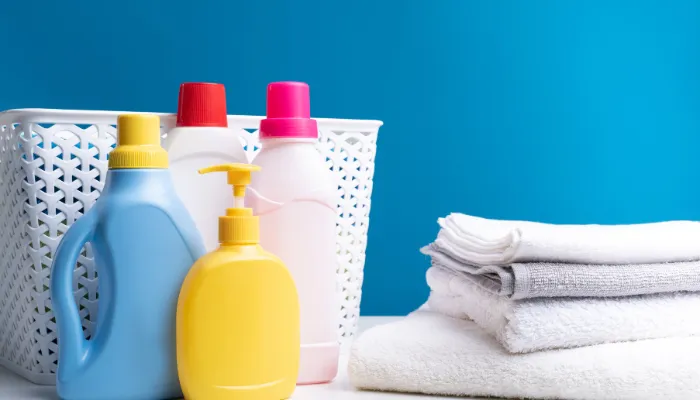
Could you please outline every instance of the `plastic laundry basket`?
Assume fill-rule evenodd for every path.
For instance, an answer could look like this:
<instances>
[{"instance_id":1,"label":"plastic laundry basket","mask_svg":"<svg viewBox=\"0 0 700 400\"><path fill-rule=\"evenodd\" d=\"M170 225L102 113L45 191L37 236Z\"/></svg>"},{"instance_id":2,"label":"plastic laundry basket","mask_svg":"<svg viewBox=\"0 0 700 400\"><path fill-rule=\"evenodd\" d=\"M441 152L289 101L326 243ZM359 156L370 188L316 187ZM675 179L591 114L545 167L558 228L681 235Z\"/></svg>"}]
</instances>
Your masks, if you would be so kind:
<instances>
[{"instance_id":1,"label":"plastic laundry basket","mask_svg":"<svg viewBox=\"0 0 700 400\"><path fill-rule=\"evenodd\" d=\"M35 383L54 384L57 365L57 342L55 321L52 312L49 286L52 257L62 236L71 224L93 205L103 188L109 153L115 144L117 112L25 109L0 112L0 363ZM337 245L337 277L341 295L339 315L339 340L346 346L355 333L358 321L378 130L382 123L377 121L318 119L320 135L318 147L338 180ZM90 337L98 312L98 281L89 244L79 258L74 275L75 298L79 308L86 336ZM229 116L229 126L246 133L243 145L251 161L259 149L257 130L261 117ZM164 136L175 123L174 114L160 114Z\"/></svg>"}]
</instances>

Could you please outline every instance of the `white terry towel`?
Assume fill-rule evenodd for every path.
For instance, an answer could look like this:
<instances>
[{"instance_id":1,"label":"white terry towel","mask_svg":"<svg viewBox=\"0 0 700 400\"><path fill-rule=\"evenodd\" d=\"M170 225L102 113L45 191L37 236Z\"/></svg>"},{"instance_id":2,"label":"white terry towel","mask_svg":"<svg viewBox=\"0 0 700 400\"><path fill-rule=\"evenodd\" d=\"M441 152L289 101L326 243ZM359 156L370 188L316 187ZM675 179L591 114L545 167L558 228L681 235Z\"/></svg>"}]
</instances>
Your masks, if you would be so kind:
<instances>
[{"instance_id":1,"label":"white terry towel","mask_svg":"<svg viewBox=\"0 0 700 400\"><path fill-rule=\"evenodd\" d=\"M353 344L348 367L350 382L359 389L464 396L490 396L512 398L586 400L688 400L700 398L700 338L658 339L516 355L508 353L489 336L470 321L455 319L427 311L416 311L403 320L375 327L362 334Z\"/></svg>"},{"instance_id":2,"label":"white terry towel","mask_svg":"<svg viewBox=\"0 0 700 400\"><path fill-rule=\"evenodd\" d=\"M431 267L425 276L432 291L428 303L433 310L457 318L469 318L500 342L506 350L512 353L526 353L540 350L566 348L644 339L700 335L700 293L673 293L611 298L542 298L522 300L509 300L487 291L462 276L442 267Z\"/></svg>"},{"instance_id":3,"label":"white terry towel","mask_svg":"<svg viewBox=\"0 0 700 400\"><path fill-rule=\"evenodd\" d=\"M457 213L453 213L445 218L440 218L438 222L442 228L435 243L442 248L474 265L502 265L519 262L540 261L565 262L587 264L637 264L696 260L700 259L700 222L679 221L626 225L557 225L533 222L496 220L491 220Z\"/></svg>"}]
</instances>

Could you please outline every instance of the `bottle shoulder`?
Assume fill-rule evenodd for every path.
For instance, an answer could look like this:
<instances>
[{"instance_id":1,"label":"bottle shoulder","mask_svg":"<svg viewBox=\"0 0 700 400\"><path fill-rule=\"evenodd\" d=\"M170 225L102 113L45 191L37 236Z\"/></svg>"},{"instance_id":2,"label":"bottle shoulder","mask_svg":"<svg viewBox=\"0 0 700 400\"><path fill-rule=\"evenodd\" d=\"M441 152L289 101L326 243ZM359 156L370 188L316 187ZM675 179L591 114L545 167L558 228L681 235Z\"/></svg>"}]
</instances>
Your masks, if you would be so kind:
<instances>
[{"instance_id":1,"label":"bottle shoulder","mask_svg":"<svg viewBox=\"0 0 700 400\"><path fill-rule=\"evenodd\" d=\"M300 143L296 144L288 144L284 146L267 147L263 146L255 158L255 163L262 167L266 166L270 167L281 166L297 170L307 169L315 169L321 166L326 166L325 158L314 144L306 143Z\"/></svg>"},{"instance_id":2,"label":"bottle shoulder","mask_svg":"<svg viewBox=\"0 0 700 400\"><path fill-rule=\"evenodd\" d=\"M263 148L253 162L260 166L262 171L252 175L249 197L254 209L260 208L255 205L264 202L284 204L296 200L314 200L320 203L329 203L333 208L337 187L335 177L326 163L324 156L312 145L306 144L295 147L291 146L277 147L270 149Z\"/></svg>"},{"instance_id":3,"label":"bottle shoulder","mask_svg":"<svg viewBox=\"0 0 700 400\"><path fill-rule=\"evenodd\" d=\"M196 232L185 207L179 200L174 191L166 193L162 191L135 190L127 193L112 193L101 197L89 211L95 213L98 224L123 225L137 225L145 228L160 229L164 224L171 225L191 240L195 239L192 233Z\"/></svg>"},{"instance_id":4,"label":"bottle shoulder","mask_svg":"<svg viewBox=\"0 0 700 400\"><path fill-rule=\"evenodd\" d=\"M238 267L267 265L270 266L278 266L286 270L284 263L276 256L266 251L259 246L247 246L243 247L235 247L229 248L221 247L204 255L195 263L194 268L208 269L209 270L223 268L234 268Z\"/></svg>"},{"instance_id":5,"label":"bottle shoulder","mask_svg":"<svg viewBox=\"0 0 700 400\"><path fill-rule=\"evenodd\" d=\"M177 195L174 188L165 189L153 187L149 188L145 187L135 187L128 190L112 191L103 194L96 202L94 207L98 213L111 213L117 211L124 211L130 209L148 207L157 210L161 210L167 213L180 212L185 212L184 206L177 200Z\"/></svg>"},{"instance_id":6,"label":"bottle shoulder","mask_svg":"<svg viewBox=\"0 0 700 400\"><path fill-rule=\"evenodd\" d=\"M99 225L105 224L116 225L135 225L135 228L141 227L153 230L162 229L163 225L171 225L180 230L182 229L189 230L191 227L182 224L183 219L187 216L187 211L179 203L167 199L159 200L137 195L128 199L126 196L118 196L108 197L99 200L89 212L94 212Z\"/></svg>"},{"instance_id":7,"label":"bottle shoulder","mask_svg":"<svg viewBox=\"0 0 700 400\"><path fill-rule=\"evenodd\" d=\"M290 272L279 258L264 250L255 254L241 254L240 252L215 250L199 258L189 271L186 282L188 290L196 291L202 288L205 282L224 280L228 281L232 279L242 285L247 278L255 279L250 283L261 284L273 282L285 282L293 286L294 282Z\"/></svg>"},{"instance_id":8,"label":"bottle shoulder","mask_svg":"<svg viewBox=\"0 0 700 400\"><path fill-rule=\"evenodd\" d=\"M247 162L247 157L243 148L244 144L242 135L230 128L220 128L194 127L192 128L173 128L163 140L163 146L168 152L171 165L182 160L205 157L203 158L208 158L222 159L232 162Z\"/></svg>"},{"instance_id":9,"label":"bottle shoulder","mask_svg":"<svg viewBox=\"0 0 700 400\"><path fill-rule=\"evenodd\" d=\"M206 142L231 139L236 139L238 140L241 135L231 128L217 127L176 127L169 131L163 139L162 143L164 147L179 143L185 143Z\"/></svg>"}]
</instances>

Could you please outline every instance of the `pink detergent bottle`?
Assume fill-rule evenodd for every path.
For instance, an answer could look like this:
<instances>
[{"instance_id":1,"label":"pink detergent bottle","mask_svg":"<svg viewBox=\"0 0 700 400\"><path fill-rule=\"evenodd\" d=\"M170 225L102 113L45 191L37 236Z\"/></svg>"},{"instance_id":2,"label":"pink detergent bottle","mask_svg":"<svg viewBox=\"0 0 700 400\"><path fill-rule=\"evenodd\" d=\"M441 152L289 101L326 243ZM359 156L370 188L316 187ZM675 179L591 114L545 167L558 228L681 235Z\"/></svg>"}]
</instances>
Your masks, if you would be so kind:
<instances>
[{"instance_id":1,"label":"pink detergent bottle","mask_svg":"<svg viewBox=\"0 0 700 400\"><path fill-rule=\"evenodd\" d=\"M268 85L267 118L261 121L260 130L261 150L255 159L255 164L261 166L261 171L252 177L248 198L255 215L259 216L261 246L281 258L292 274L300 296L301 340L300 369L297 384L323 383L333 380L338 371L339 346L337 333L339 309L336 274L337 263L336 244L336 202L337 184L323 157L316 148L318 133L316 121L310 118L309 88L307 84L298 82L279 82Z\"/></svg>"}]
</instances>

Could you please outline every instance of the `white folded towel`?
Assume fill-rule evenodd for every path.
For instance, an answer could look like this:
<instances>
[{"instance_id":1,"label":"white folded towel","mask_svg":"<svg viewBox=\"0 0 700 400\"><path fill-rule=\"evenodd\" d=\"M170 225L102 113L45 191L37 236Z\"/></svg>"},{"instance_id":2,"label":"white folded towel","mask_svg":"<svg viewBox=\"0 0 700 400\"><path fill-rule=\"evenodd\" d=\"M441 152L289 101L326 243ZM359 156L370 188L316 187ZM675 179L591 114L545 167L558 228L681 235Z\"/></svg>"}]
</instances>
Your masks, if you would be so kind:
<instances>
[{"instance_id":1,"label":"white folded towel","mask_svg":"<svg viewBox=\"0 0 700 400\"><path fill-rule=\"evenodd\" d=\"M700 335L700 292L673 293L612 298L542 298L522 300L510 300L489 292L453 271L439 267L431 267L426 274L427 281L432 291L428 303L433 310L454 317L467 317L473 320L489 334L495 337L510 353L524 353L547 349L566 348L644 339Z\"/></svg>"},{"instance_id":2,"label":"white folded towel","mask_svg":"<svg viewBox=\"0 0 700 400\"><path fill-rule=\"evenodd\" d=\"M375 390L462 396L490 396L512 398L586 400L687 400L700 398L700 338L673 338L600 345L566 350L559 350L520 355L509 354L471 321L454 319L428 311L417 311L400 321L375 327L362 334L353 344L348 367L350 382L357 388Z\"/></svg>"},{"instance_id":3,"label":"white folded towel","mask_svg":"<svg viewBox=\"0 0 700 400\"><path fill-rule=\"evenodd\" d=\"M696 260L700 259L700 222L680 221L627 225L557 225L533 222L493 220L454 213L437 221L442 228L435 243L475 265L503 265L517 262L540 261L566 262L588 264L636 264Z\"/></svg>"},{"instance_id":4,"label":"white folded towel","mask_svg":"<svg viewBox=\"0 0 700 400\"><path fill-rule=\"evenodd\" d=\"M421 252L431 257L432 264L442 266L458 273L491 293L514 299L521 299L543 297L615 297L686 291L693 292L700 292L700 260L681 262L642 264L579 264L560 262L533 262L502 265L474 266L433 243L422 248Z\"/></svg>"}]
</instances>

